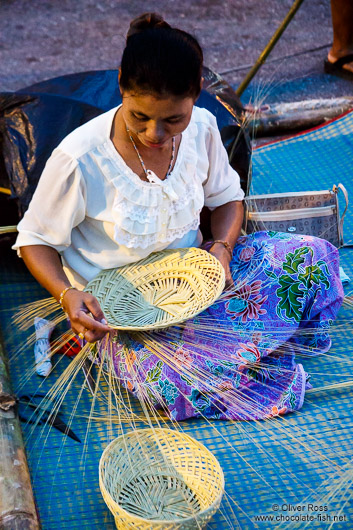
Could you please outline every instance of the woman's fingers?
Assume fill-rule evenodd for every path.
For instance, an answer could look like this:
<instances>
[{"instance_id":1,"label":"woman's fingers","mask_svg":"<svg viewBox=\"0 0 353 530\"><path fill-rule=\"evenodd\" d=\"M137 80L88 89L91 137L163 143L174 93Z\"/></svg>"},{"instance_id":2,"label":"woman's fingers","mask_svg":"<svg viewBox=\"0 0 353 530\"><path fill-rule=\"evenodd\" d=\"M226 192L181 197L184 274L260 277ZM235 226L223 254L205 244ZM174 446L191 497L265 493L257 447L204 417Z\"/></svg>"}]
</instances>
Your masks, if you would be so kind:
<instances>
[{"instance_id":1,"label":"woman's fingers","mask_svg":"<svg viewBox=\"0 0 353 530\"><path fill-rule=\"evenodd\" d=\"M225 263L225 264L222 263L223 266L225 270L225 288L227 289L231 289L233 286L234 288L234 282L232 277L229 263Z\"/></svg>"},{"instance_id":2,"label":"woman's fingers","mask_svg":"<svg viewBox=\"0 0 353 530\"><path fill-rule=\"evenodd\" d=\"M106 331L102 332L98 330L87 330L84 334L84 339L88 342L93 343L104 338L104 337L107 333Z\"/></svg>"},{"instance_id":3,"label":"woman's fingers","mask_svg":"<svg viewBox=\"0 0 353 530\"><path fill-rule=\"evenodd\" d=\"M89 314L82 312L80 320L80 323L83 327L83 332L85 340L89 342L94 342L102 338L112 329L106 324L99 322L93 318Z\"/></svg>"},{"instance_id":4,"label":"woman's fingers","mask_svg":"<svg viewBox=\"0 0 353 530\"><path fill-rule=\"evenodd\" d=\"M78 331L82 334L84 339L88 342L95 342L101 339L112 329L107 324L100 322L96 320L89 314L83 311L81 311L78 317L78 325L76 322L73 328Z\"/></svg>"},{"instance_id":5,"label":"woman's fingers","mask_svg":"<svg viewBox=\"0 0 353 530\"><path fill-rule=\"evenodd\" d=\"M89 342L94 342L104 337L111 329L107 324L104 315L96 298L90 294L82 291L74 290L70 290L67 295L65 308L69 317L73 331Z\"/></svg>"},{"instance_id":6,"label":"woman's fingers","mask_svg":"<svg viewBox=\"0 0 353 530\"><path fill-rule=\"evenodd\" d=\"M234 287L234 282L230 272L230 270L229 269L229 274L226 274L225 284L225 288L228 289L230 289Z\"/></svg>"},{"instance_id":7,"label":"woman's fingers","mask_svg":"<svg viewBox=\"0 0 353 530\"><path fill-rule=\"evenodd\" d=\"M78 320L81 325L87 330L98 330L106 333L107 332L111 329L108 325L103 323L96 320L89 314L83 311L81 311L79 317L78 315Z\"/></svg>"},{"instance_id":8,"label":"woman's fingers","mask_svg":"<svg viewBox=\"0 0 353 530\"><path fill-rule=\"evenodd\" d=\"M94 296L90 295L89 294L85 300L85 304L87 308L92 315L95 320L99 322L105 321L106 325L106 321L104 317L104 314L97 300Z\"/></svg>"},{"instance_id":9,"label":"woman's fingers","mask_svg":"<svg viewBox=\"0 0 353 530\"><path fill-rule=\"evenodd\" d=\"M85 319L85 325L81 324L77 326L72 325L73 331L78 335L80 339L85 340L88 342L95 342L101 339L108 333L113 330L109 326L103 325L105 327L97 326L98 323L91 317L90 321Z\"/></svg>"}]
</instances>

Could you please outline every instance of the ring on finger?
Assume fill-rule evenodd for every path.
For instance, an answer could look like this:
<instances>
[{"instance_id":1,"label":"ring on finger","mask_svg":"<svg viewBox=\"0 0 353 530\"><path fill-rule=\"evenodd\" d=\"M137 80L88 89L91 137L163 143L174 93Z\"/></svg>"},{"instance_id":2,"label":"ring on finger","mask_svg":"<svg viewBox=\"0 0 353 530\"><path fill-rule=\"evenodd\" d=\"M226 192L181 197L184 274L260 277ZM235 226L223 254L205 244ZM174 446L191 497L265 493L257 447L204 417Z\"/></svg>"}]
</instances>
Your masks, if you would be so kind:
<instances>
[{"instance_id":1,"label":"ring on finger","mask_svg":"<svg viewBox=\"0 0 353 530\"><path fill-rule=\"evenodd\" d=\"M84 340L85 336L85 333L81 332L78 334L79 339Z\"/></svg>"}]
</instances>

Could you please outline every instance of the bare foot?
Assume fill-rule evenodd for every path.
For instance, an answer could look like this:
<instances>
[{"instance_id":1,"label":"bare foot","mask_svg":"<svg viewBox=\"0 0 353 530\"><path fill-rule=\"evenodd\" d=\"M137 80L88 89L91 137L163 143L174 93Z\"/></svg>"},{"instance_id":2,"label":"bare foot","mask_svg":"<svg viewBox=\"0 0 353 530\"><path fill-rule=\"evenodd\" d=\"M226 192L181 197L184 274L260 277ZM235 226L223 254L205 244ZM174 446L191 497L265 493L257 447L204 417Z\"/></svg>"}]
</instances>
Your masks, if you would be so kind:
<instances>
[{"instance_id":1,"label":"bare foot","mask_svg":"<svg viewBox=\"0 0 353 530\"><path fill-rule=\"evenodd\" d=\"M345 54L338 56L335 55L330 52L328 54L328 61L333 64L342 57L344 57L348 55L352 55L353 52ZM347 70L347 71L352 73L353 75L353 61L342 65L341 69L343 70Z\"/></svg>"}]
</instances>

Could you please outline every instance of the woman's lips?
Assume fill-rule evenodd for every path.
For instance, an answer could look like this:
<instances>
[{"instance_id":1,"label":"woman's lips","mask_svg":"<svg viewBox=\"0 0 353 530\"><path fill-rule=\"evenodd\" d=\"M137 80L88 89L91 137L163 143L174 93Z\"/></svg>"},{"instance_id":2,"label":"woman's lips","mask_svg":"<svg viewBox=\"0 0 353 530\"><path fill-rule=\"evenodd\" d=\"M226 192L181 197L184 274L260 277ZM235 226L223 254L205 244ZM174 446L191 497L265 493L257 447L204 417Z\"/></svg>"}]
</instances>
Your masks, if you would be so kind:
<instances>
[{"instance_id":1,"label":"woman's lips","mask_svg":"<svg viewBox=\"0 0 353 530\"><path fill-rule=\"evenodd\" d=\"M159 143L151 142L147 140L144 140L145 144L149 147L155 148L159 148L163 147L166 143L166 141L160 142Z\"/></svg>"}]
</instances>

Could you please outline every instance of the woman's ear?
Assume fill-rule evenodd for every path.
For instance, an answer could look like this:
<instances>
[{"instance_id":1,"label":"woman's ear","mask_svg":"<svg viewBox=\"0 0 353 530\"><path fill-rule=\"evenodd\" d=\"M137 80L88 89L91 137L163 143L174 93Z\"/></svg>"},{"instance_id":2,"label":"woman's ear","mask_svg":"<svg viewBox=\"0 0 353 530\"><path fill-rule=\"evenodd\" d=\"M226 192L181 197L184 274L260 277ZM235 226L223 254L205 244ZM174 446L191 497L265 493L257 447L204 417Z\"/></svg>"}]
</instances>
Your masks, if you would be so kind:
<instances>
[{"instance_id":1,"label":"woman's ear","mask_svg":"<svg viewBox=\"0 0 353 530\"><path fill-rule=\"evenodd\" d=\"M203 78L205 77L201 77L200 86L200 90L197 98L196 99L200 96L201 91L203 88L205 79Z\"/></svg>"},{"instance_id":2,"label":"woman's ear","mask_svg":"<svg viewBox=\"0 0 353 530\"><path fill-rule=\"evenodd\" d=\"M121 73L121 69L119 66L118 73L118 79L119 89L121 97L123 97L123 92L120 85Z\"/></svg>"},{"instance_id":3,"label":"woman's ear","mask_svg":"<svg viewBox=\"0 0 353 530\"><path fill-rule=\"evenodd\" d=\"M194 103L196 102L199 97L204 84L204 77L201 77L200 85L200 89L199 92L195 98L194 96Z\"/></svg>"}]
</instances>

